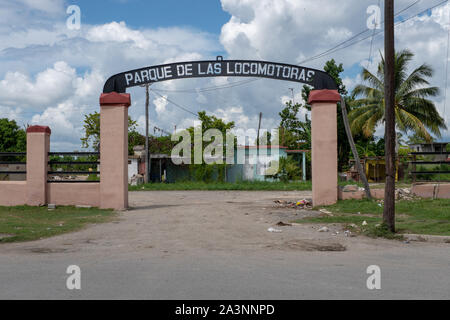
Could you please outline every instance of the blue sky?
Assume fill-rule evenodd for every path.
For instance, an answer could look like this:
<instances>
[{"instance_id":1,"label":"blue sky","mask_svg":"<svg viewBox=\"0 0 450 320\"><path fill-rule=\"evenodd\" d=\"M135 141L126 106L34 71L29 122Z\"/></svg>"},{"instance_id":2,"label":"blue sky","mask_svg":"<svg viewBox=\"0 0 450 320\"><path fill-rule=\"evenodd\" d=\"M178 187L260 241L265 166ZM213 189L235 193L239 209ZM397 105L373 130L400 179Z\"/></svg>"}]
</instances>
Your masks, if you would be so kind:
<instances>
[{"instance_id":1,"label":"blue sky","mask_svg":"<svg viewBox=\"0 0 450 320\"><path fill-rule=\"evenodd\" d=\"M125 20L130 27L139 29L145 27L154 28L163 27L178 26L191 27L217 34L219 34L222 26L230 19L231 15L222 10L221 4L219 0L148 0L144 1L136 0L80 0L78 1L70 1L69 3L78 5L82 8L83 18L86 23L93 24L102 24L107 22Z\"/></svg>"},{"instance_id":2,"label":"blue sky","mask_svg":"<svg viewBox=\"0 0 450 320\"><path fill-rule=\"evenodd\" d=\"M78 0L26 0L0 1L0 115L17 120L20 125L33 124L49 125L52 129L52 148L59 151L79 149L83 126L84 115L98 110L98 98L106 79L113 74L136 68L169 62L212 59L219 54L230 59L244 59L265 60L294 64L332 48L363 31L366 39L302 64L308 67L322 69L326 61L332 58L344 65L345 72L342 76L349 91L361 81L359 74L363 66L375 72L383 46L382 33L371 39L372 31L367 29L368 7L378 4L379 0L219 0ZM229 121L235 121L237 127L246 129L257 127L259 112L263 112L262 126L269 130L278 126L280 110L291 97L290 88L294 88L295 100L301 101L301 84L266 79L235 85L239 78L211 78L160 82L151 87L164 98L151 91L150 125L170 131L192 125L195 117L167 100L173 101L194 113L203 110ZM442 0L395 0L396 12L405 9L397 21L414 17L396 28L396 49L410 48L415 54L412 68L424 63L430 64L436 72L430 83L444 89L449 3L438 7L421 16L416 15L428 7L438 4ZM131 88L132 104L129 110L131 117L139 122L138 130L143 131L145 94L142 88ZM66 25L67 7L72 4L79 5L81 12L81 30L69 30ZM450 123L450 93L444 105L445 89L434 101L446 121ZM442 138L450 141L450 131L445 131ZM377 135L383 135L383 125L377 129ZM215 87L215 90L201 91L206 87ZM306 111L302 110L300 118L305 117Z\"/></svg>"},{"instance_id":3,"label":"blue sky","mask_svg":"<svg viewBox=\"0 0 450 320\"><path fill-rule=\"evenodd\" d=\"M124 21L129 27L137 29L173 27L192 28L208 32L219 36L223 25L230 20L231 16L229 13L223 10L220 0L113 0L70 0L67 4L77 4L82 10L82 22L95 25L107 23L111 21ZM344 70L343 76L353 78L361 71L360 64L357 62ZM212 52L216 55L226 55L226 51L222 50ZM86 68L77 68L77 71L83 73ZM282 62L296 64L295 61L278 61ZM378 51L374 53L378 55Z\"/></svg>"}]
</instances>

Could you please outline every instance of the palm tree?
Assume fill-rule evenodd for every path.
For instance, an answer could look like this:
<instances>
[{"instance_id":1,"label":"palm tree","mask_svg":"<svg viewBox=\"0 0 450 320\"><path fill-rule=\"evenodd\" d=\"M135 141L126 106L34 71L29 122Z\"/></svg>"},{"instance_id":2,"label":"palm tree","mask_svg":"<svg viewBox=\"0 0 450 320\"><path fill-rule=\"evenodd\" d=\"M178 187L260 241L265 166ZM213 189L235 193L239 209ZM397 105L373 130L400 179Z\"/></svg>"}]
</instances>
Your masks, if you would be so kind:
<instances>
[{"instance_id":1,"label":"palm tree","mask_svg":"<svg viewBox=\"0 0 450 320\"><path fill-rule=\"evenodd\" d=\"M444 119L439 114L433 102L427 98L436 96L440 93L438 87L428 87L429 83L426 78L432 77L433 71L431 67L424 63L407 76L407 67L409 63L413 58L414 54L408 50L403 50L395 54L395 103L396 125L397 129L402 132L407 133L411 131L428 141L433 140L431 133L439 137L441 136L440 129L447 129ZM372 136L377 126L384 122L384 70L385 62L383 56L381 56L382 61L378 65L377 75L373 74L364 67L361 76L368 85L362 84L355 87L353 93L355 97L362 96L362 98L358 99L353 102L354 109L349 114L352 132L362 132L366 136Z\"/></svg>"}]
</instances>

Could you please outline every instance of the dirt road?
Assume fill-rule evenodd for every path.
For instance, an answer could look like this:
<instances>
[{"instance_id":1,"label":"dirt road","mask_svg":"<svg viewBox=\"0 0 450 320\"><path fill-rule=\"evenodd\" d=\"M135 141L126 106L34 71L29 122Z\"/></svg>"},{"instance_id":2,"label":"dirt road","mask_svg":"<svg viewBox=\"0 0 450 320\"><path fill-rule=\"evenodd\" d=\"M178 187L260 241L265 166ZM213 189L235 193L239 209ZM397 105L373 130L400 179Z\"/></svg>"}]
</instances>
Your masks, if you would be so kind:
<instances>
[{"instance_id":1,"label":"dirt road","mask_svg":"<svg viewBox=\"0 0 450 320\"><path fill-rule=\"evenodd\" d=\"M318 232L319 225L276 226L279 221L290 222L303 216L318 213L277 207L273 199L295 200L310 197L310 192L174 191L130 192L130 210L121 212L113 222L90 226L81 231L32 242L0 245L0 298L212 298L284 298L289 299L321 297L326 298L376 297L413 298L450 298L449 285L450 246L446 244L409 243L362 237L346 238L339 226L330 226L331 232ZM385 272L384 289L377 293L365 288L366 267L371 264L380 265ZM83 289L77 292L66 290L65 285L65 268L70 264L79 264L83 272ZM282 232L268 232L270 226Z\"/></svg>"}]
</instances>

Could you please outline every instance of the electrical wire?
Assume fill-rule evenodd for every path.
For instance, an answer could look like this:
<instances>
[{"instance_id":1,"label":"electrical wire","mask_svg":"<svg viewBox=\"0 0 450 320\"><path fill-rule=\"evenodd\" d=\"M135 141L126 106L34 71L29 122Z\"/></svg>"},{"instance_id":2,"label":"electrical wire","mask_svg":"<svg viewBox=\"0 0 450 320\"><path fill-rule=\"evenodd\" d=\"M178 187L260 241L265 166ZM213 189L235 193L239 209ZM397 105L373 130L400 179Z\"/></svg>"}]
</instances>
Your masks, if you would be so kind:
<instances>
[{"instance_id":1,"label":"electrical wire","mask_svg":"<svg viewBox=\"0 0 450 320\"><path fill-rule=\"evenodd\" d=\"M245 80L241 80L230 83L225 85L217 86L206 87L195 89L196 88L190 89L171 90L167 89L157 89L153 88L153 90L161 92L185 93L198 93L217 90L225 89L230 88L248 83L255 81L255 79L247 79Z\"/></svg>"},{"instance_id":2,"label":"electrical wire","mask_svg":"<svg viewBox=\"0 0 450 320\"><path fill-rule=\"evenodd\" d=\"M345 46L341 47L343 44L347 43L370 30L367 29L346 40L323 52L306 59L300 62L299 64L316 60L325 56L344 49L354 45L371 37L373 37L383 32L384 31L380 31L351 43ZM200 88L195 90L195 92L204 92L224 89L238 86L260 80L262 79L249 79L237 81L236 82L221 86L216 86ZM186 108L160 94L158 91L164 92L165 89L159 89L151 88L150 91L181 109L197 117L197 115ZM395 27L406 22L443 4L448 2L450 0L444 0L433 6L429 7L410 17L395 24ZM418 3L421 0L417 0L405 8L398 12L395 16L399 15ZM165 90L167 92L187 92L190 90ZM21 113L27 113L26 111ZM381 24L385 23L383 21ZM449 35L450 38L450 32Z\"/></svg>"},{"instance_id":3,"label":"electrical wire","mask_svg":"<svg viewBox=\"0 0 450 320\"><path fill-rule=\"evenodd\" d=\"M261 80L262 79L253 79L236 81L227 85L207 87L195 89L173 90L157 89L153 88L152 90L156 91L165 92L174 92L194 93L212 91L225 89L234 87L250 83ZM300 62L299 65L307 62L312 61L343 49L367 39L371 36L369 36L342 48L338 48L344 44L345 44L370 31L370 29L365 29L355 35L344 41L325 51ZM395 14L396 17L402 13L406 11L421 1L422 0L416 0ZM375 28L372 37L372 42L375 35L379 34L380 32L376 33ZM425 12L433 8L432 7L425 10ZM385 24L383 20L380 24L381 25ZM442 2L436 6L439 6ZM417 15L421 14L422 12L418 14ZM407 20L403 21L406 22Z\"/></svg>"},{"instance_id":4,"label":"electrical wire","mask_svg":"<svg viewBox=\"0 0 450 320\"><path fill-rule=\"evenodd\" d=\"M199 115L195 113L193 112L192 112L186 108L175 102L164 96L157 92L152 89L148 90L150 91L162 98L168 102L181 109L197 117Z\"/></svg>"},{"instance_id":5,"label":"electrical wire","mask_svg":"<svg viewBox=\"0 0 450 320\"><path fill-rule=\"evenodd\" d=\"M371 35L370 35L342 47L339 47L344 43L348 42L348 40L345 41L335 46L333 50L330 49L319 54L311 57L300 62L299 64L301 64L315 60L316 60L325 56L331 54L349 47L361 42L371 37ZM395 28L396 27L404 23L433 9L442 5L443 4L448 2L450 0L444 0L433 6L427 8L427 9L423 10L418 13L411 16L406 19L399 22L395 24ZM375 36L384 32L383 30L381 31L375 32ZM406 8L399 12L404 12L407 8ZM415 3L411 4L408 8L415 4ZM398 16L399 13L398 13L394 16ZM360 34L361 34L365 32L361 32Z\"/></svg>"}]
</instances>

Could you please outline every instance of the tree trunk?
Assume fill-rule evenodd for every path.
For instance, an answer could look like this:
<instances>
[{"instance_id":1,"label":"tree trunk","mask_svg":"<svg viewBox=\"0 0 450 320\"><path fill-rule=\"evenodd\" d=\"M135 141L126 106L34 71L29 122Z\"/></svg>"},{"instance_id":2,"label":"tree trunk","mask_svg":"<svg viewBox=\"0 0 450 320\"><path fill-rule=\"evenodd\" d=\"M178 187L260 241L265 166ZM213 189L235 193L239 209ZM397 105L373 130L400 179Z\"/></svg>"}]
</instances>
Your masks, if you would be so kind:
<instances>
[{"instance_id":1,"label":"tree trunk","mask_svg":"<svg viewBox=\"0 0 450 320\"><path fill-rule=\"evenodd\" d=\"M354 156L355 161L355 165L357 169L361 179L364 185L366 197L369 199L372 199L369 184L362 166L360 160L354 141L351 131L348 119L346 107L345 102L343 97L341 97L341 108L343 121L345 129L351 149Z\"/></svg>"}]
</instances>

